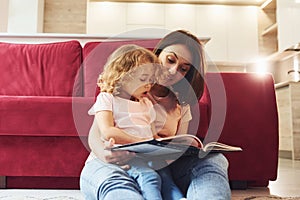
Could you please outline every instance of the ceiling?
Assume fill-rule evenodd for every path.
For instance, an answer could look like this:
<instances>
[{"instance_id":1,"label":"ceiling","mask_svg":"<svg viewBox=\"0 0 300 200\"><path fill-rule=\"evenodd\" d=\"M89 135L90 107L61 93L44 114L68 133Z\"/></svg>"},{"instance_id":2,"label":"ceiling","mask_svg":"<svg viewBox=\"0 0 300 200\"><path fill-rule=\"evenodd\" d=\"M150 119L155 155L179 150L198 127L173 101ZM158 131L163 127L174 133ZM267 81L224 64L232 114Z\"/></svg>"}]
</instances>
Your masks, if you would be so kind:
<instances>
[{"instance_id":1,"label":"ceiling","mask_svg":"<svg viewBox=\"0 0 300 200\"><path fill-rule=\"evenodd\" d=\"M161 3L181 3L198 4L210 4L229 5L250 5L259 6L268 0L112 0L110 1L119 2L142 2ZM103 1L108 1L106 0L89 0L92 1L98 1L96 2Z\"/></svg>"}]
</instances>

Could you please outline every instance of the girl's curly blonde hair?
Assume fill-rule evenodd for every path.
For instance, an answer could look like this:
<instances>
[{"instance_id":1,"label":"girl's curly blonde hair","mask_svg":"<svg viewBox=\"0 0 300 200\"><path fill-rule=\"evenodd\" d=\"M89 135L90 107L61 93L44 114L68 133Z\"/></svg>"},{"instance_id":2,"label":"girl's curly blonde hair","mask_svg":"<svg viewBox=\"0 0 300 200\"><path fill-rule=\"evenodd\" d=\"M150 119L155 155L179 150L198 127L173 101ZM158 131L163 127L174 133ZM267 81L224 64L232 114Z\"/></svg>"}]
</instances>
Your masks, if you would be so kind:
<instances>
[{"instance_id":1,"label":"girl's curly blonde hair","mask_svg":"<svg viewBox=\"0 0 300 200\"><path fill-rule=\"evenodd\" d=\"M152 63L154 68L155 66L157 71L157 67L159 63L159 60L155 54L151 51L145 48L135 45L124 45L115 50L110 56L105 64L103 72L100 74L98 79L97 84L100 88L102 92L106 92L111 93L115 95L119 93L118 89L122 86L122 80L125 75L131 73L136 67L141 66L145 64Z\"/></svg>"}]
</instances>

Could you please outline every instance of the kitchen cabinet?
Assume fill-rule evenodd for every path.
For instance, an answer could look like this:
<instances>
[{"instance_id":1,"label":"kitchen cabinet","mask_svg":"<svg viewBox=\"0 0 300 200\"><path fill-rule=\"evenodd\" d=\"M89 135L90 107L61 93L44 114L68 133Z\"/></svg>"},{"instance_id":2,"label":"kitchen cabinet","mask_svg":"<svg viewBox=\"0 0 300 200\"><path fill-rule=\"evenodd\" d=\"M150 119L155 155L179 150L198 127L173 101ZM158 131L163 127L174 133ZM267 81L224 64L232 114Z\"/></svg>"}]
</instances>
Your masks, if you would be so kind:
<instances>
[{"instance_id":1,"label":"kitchen cabinet","mask_svg":"<svg viewBox=\"0 0 300 200\"><path fill-rule=\"evenodd\" d=\"M280 157L291 158L295 160L300 160L300 82L288 81L276 85L276 95L279 117L279 147Z\"/></svg>"},{"instance_id":2,"label":"kitchen cabinet","mask_svg":"<svg viewBox=\"0 0 300 200\"><path fill-rule=\"evenodd\" d=\"M260 16L261 31L260 32L260 54L263 56L267 56L277 52L278 50L278 28L276 12L276 6L277 8L276 0L267 0L261 5L260 10L261 11Z\"/></svg>"}]
</instances>

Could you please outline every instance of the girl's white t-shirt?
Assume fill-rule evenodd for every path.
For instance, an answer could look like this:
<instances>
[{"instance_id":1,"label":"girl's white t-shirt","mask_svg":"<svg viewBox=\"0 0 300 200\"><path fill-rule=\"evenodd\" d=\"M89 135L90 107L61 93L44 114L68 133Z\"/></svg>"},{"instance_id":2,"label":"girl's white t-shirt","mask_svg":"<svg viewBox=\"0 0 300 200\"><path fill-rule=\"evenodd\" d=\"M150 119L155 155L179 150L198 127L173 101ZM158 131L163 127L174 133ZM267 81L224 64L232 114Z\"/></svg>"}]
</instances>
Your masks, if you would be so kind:
<instances>
[{"instance_id":1,"label":"girl's white t-shirt","mask_svg":"<svg viewBox=\"0 0 300 200\"><path fill-rule=\"evenodd\" d=\"M156 113L153 107L152 103L148 98L144 98L138 102L118 97L106 92L101 92L97 97L97 99L95 103L92 107L88 112L90 115L94 115L98 112L103 110L112 111L115 124L115 127L119 128L129 134L133 135L137 137L145 138L149 138L153 137L151 125L156 118Z\"/></svg>"},{"instance_id":2,"label":"girl's white t-shirt","mask_svg":"<svg viewBox=\"0 0 300 200\"><path fill-rule=\"evenodd\" d=\"M94 115L98 112L102 110L107 110L112 111L115 122L116 127L125 128L128 133L138 136L153 134L149 128L151 128L150 124L154 122L156 131L167 132L172 132L171 135L175 135L178 128L180 124L185 123L191 120L192 118L190 107L189 105L182 106L178 105L176 109L172 112L167 113L162 106L157 104L153 107L152 103L149 99L145 98L143 102L135 102L121 98L105 92L101 92L97 97L96 102L88 112L89 115ZM97 158L95 154L92 151L85 163ZM139 115L142 115L144 120L137 120L141 126L136 127L137 122L133 119ZM138 114L137 110L143 110L145 114ZM141 105L144 109L139 109ZM145 133L141 132L145 130ZM133 125L130 129L129 127ZM139 106L137 105L142 104ZM129 114L127 113L132 112Z\"/></svg>"}]
</instances>

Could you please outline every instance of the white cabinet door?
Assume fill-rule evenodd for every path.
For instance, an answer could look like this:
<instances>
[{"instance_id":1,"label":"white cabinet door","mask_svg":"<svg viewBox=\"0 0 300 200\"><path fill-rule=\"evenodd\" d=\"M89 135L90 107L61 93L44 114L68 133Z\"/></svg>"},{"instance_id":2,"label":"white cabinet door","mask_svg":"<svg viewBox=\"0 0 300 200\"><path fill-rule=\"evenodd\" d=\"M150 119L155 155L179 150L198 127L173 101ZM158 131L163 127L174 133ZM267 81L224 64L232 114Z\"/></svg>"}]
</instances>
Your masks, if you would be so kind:
<instances>
[{"instance_id":1,"label":"white cabinet door","mask_svg":"<svg viewBox=\"0 0 300 200\"><path fill-rule=\"evenodd\" d=\"M290 47L300 42L300 10L300 3L296 3L295 0L277 0L277 12L278 34L278 48L279 52L281 52Z\"/></svg>"},{"instance_id":2,"label":"white cabinet door","mask_svg":"<svg viewBox=\"0 0 300 200\"><path fill-rule=\"evenodd\" d=\"M207 53L213 61L226 62L248 62L257 59L258 53L257 7L233 6L218 6L199 6L197 12L197 34L203 36L208 36L212 38L206 46Z\"/></svg>"}]
</instances>

